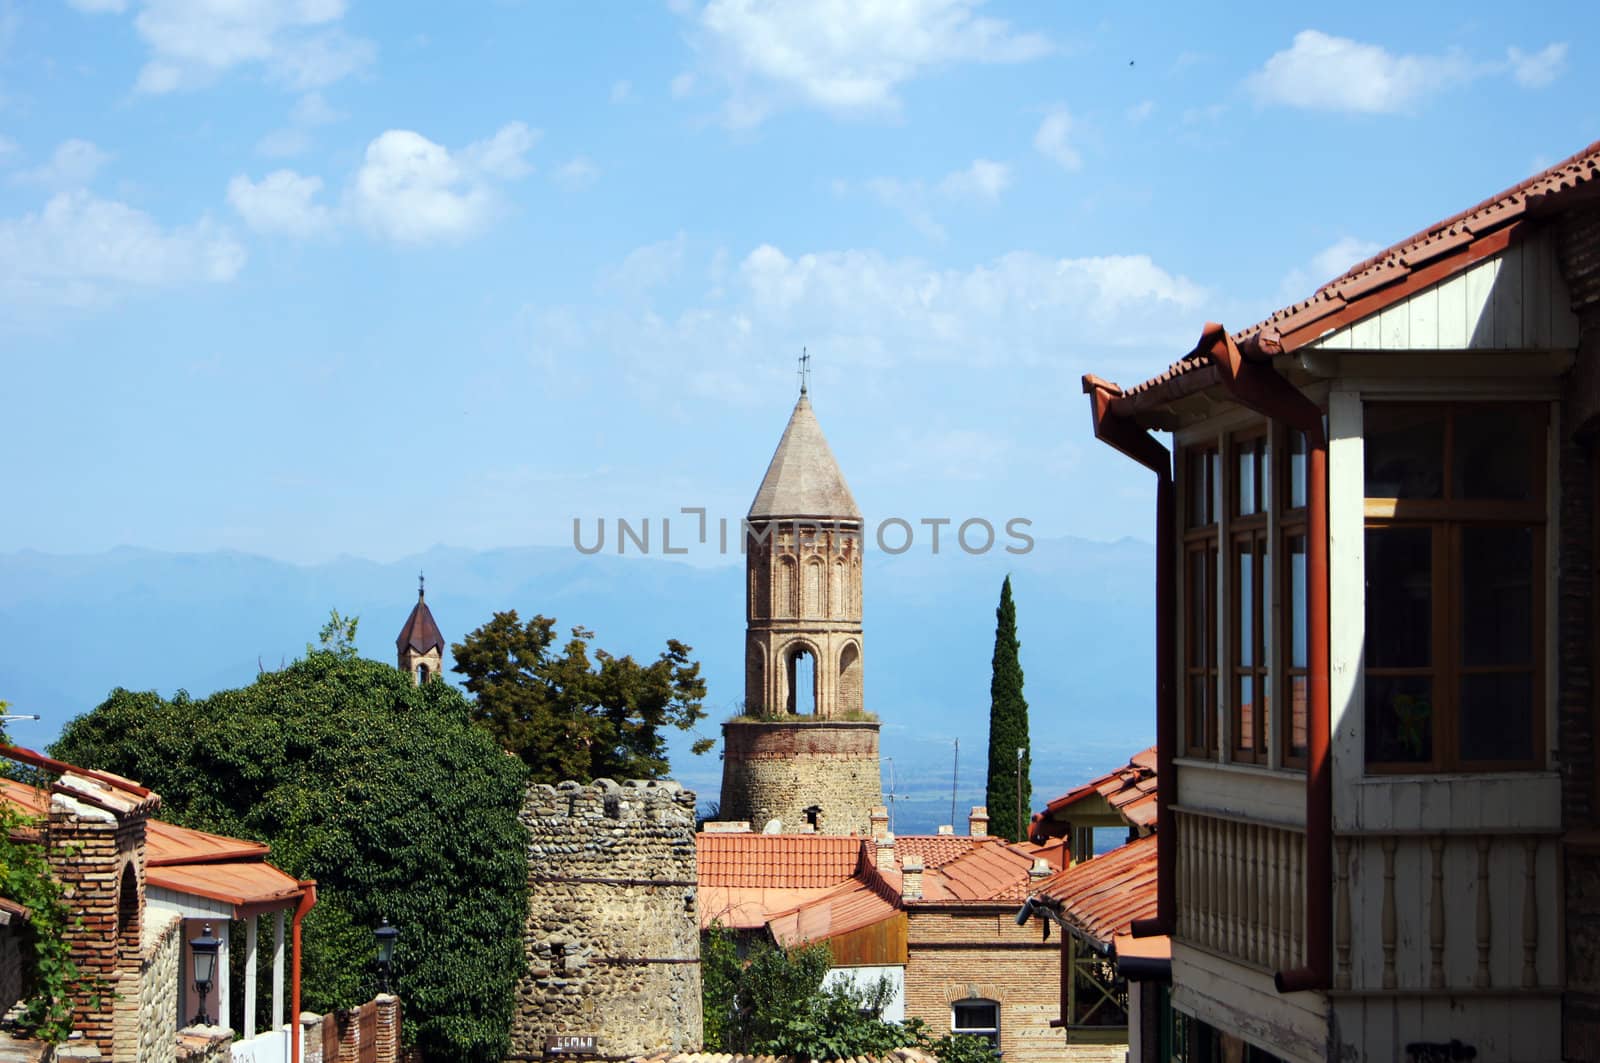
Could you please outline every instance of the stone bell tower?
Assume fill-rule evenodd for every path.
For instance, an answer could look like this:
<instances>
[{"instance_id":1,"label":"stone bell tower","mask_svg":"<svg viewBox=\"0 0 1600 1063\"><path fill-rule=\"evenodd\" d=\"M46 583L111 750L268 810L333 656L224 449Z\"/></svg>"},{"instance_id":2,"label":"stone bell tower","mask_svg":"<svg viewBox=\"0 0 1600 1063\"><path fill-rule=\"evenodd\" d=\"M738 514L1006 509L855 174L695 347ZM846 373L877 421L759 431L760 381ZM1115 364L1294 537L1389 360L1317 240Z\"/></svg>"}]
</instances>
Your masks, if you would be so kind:
<instances>
[{"instance_id":1,"label":"stone bell tower","mask_svg":"<svg viewBox=\"0 0 1600 1063\"><path fill-rule=\"evenodd\" d=\"M819 425L803 382L801 393L748 514L745 528L747 629L744 715L724 725L724 769L720 813L726 820L749 820L758 831L776 818L786 833L809 829L828 834L868 833L871 808L882 803L878 748L879 725L863 705L862 517Z\"/></svg>"},{"instance_id":2,"label":"stone bell tower","mask_svg":"<svg viewBox=\"0 0 1600 1063\"><path fill-rule=\"evenodd\" d=\"M423 577L419 575L418 601L397 638L398 668L411 674L417 686L437 678L441 673L444 641L425 600L425 588Z\"/></svg>"}]
</instances>

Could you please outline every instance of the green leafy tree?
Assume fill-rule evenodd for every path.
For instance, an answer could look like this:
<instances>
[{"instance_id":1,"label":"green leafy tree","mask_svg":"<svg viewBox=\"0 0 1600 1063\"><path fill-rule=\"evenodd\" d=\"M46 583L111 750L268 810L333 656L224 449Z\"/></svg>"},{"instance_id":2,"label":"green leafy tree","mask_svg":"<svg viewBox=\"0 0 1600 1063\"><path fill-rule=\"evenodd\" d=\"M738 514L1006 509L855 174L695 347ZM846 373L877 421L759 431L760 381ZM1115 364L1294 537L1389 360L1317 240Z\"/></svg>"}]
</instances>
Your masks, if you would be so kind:
<instances>
[{"instance_id":1,"label":"green leafy tree","mask_svg":"<svg viewBox=\"0 0 1600 1063\"><path fill-rule=\"evenodd\" d=\"M529 766L534 781L659 778L669 771L663 727L689 729L706 715L702 704L706 690L698 664L689 658L690 647L671 639L657 661L642 666L632 658L589 648L594 632L575 627L565 645L556 652L555 619L537 616L523 623L514 610L498 613L451 649L455 671L466 677L464 687L476 697L472 718L504 748L518 755ZM694 743L694 753L703 753L714 743L708 738Z\"/></svg>"},{"instance_id":2,"label":"green leafy tree","mask_svg":"<svg viewBox=\"0 0 1600 1063\"><path fill-rule=\"evenodd\" d=\"M1019 659L1015 609L1010 579L1007 575L1001 590L992 663L991 696L989 729L987 791L986 797L992 831L1012 841L1021 841L1027 828L1027 815L1031 802L1030 762L1031 758L1027 704L1023 694L1023 674ZM1018 749L1022 750L1020 800L1018 790Z\"/></svg>"},{"instance_id":3,"label":"green leafy tree","mask_svg":"<svg viewBox=\"0 0 1600 1063\"><path fill-rule=\"evenodd\" d=\"M391 665L360 659L347 644L355 622L336 617L322 648L246 687L199 699L115 690L101 706L70 723L51 751L61 759L135 778L163 795L162 817L187 826L267 842L275 865L294 876L318 880L318 902L304 922L303 995L308 1010L325 1012L369 999L377 984L371 930L384 917L401 930L391 979L406 1006L405 1034L431 1059L499 1061L508 1051L526 900L525 834L518 821L526 770L470 722L471 706L459 690L447 683L416 684Z\"/></svg>"}]
</instances>

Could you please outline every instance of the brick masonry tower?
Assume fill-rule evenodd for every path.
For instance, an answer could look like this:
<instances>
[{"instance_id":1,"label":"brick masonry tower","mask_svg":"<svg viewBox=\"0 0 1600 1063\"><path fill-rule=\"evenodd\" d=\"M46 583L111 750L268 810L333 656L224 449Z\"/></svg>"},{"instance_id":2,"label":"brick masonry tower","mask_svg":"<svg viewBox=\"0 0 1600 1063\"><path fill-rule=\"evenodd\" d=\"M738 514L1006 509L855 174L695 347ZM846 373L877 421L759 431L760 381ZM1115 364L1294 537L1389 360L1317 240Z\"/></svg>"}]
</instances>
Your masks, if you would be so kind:
<instances>
[{"instance_id":1,"label":"brick masonry tower","mask_svg":"<svg viewBox=\"0 0 1600 1063\"><path fill-rule=\"evenodd\" d=\"M397 638L398 668L411 674L416 685L438 678L442 669L442 655L444 641L425 600L425 589L423 578L419 575L418 601Z\"/></svg>"},{"instance_id":2,"label":"brick masonry tower","mask_svg":"<svg viewBox=\"0 0 1600 1063\"><path fill-rule=\"evenodd\" d=\"M776 818L786 833L810 829L829 834L868 833L871 809L882 803L878 748L879 724L864 711L862 673L862 517L823 434L804 385L746 519L747 615L745 705L743 717L724 724L724 762L720 815L724 820L748 820L757 831Z\"/></svg>"}]
</instances>

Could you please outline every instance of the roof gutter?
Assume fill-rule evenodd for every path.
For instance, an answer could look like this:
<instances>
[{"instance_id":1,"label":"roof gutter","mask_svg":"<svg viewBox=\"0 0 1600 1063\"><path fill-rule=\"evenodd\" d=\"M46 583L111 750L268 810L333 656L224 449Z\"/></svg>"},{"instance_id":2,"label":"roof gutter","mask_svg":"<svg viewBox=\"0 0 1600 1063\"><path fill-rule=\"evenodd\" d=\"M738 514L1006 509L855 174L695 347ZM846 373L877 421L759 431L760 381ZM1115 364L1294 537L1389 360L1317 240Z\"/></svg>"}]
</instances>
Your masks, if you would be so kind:
<instances>
[{"instance_id":1,"label":"roof gutter","mask_svg":"<svg viewBox=\"0 0 1600 1063\"><path fill-rule=\"evenodd\" d=\"M1283 351L1277 332L1265 329L1250 336L1243 351L1221 325L1208 322L1196 350L1208 352L1230 396L1241 405L1303 432L1307 440L1308 459L1307 482L1307 606L1309 706L1306 796L1306 840L1305 907L1306 963L1301 967L1274 972L1274 985L1281 994L1332 987L1332 804L1328 549L1327 441L1321 409L1271 367L1270 357Z\"/></svg>"},{"instance_id":2,"label":"roof gutter","mask_svg":"<svg viewBox=\"0 0 1600 1063\"><path fill-rule=\"evenodd\" d=\"M1135 920L1130 931L1137 937L1172 934L1175 926L1175 828L1170 805L1176 782L1173 772L1176 738L1175 635L1176 615L1175 570L1177 546L1177 521L1171 452L1128 416L1112 410L1112 402L1122 396L1121 388L1088 374L1083 379L1084 392L1089 395L1095 437L1154 472L1157 477L1156 549L1157 617L1156 621L1157 795L1157 915L1152 919Z\"/></svg>"},{"instance_id":3,"label":"roof gutter","mask_svg":"<svg viewBox=\"0 0 1600 1063\"><path fill-rule=\"evenodd\" d=\"M316 902L316 881L306 880L299 883L303 890L292 920L293 965L291 999L291 1063L302 1063L302 1043L304 1030L300 1020L302 1004L301 996L302 978L302 921Z\"/></svg>"}]
</instances>

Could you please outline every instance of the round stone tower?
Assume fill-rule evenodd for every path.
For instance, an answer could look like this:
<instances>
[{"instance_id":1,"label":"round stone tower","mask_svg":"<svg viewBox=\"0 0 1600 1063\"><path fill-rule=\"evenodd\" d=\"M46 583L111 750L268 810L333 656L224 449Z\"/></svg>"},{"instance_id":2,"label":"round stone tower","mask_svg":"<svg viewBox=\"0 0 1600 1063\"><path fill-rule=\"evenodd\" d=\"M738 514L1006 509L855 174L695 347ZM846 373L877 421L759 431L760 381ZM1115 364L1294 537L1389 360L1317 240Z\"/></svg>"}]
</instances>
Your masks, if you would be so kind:
<instances>
[{"instance_id":1,"label":"round stone tower","mask_svg":"<svg viewBox=\"0 0 1600 1063\"><path fill-rule=\"evenodd\" d=\"M862 519L803 388L746 519L747 615L745 705L743 717L724 724L724 763L720 813L724 820L747 820L758 830L776 818L786 833L810 829L829 834L868 833L871 809L882 803L877 724L863 705L862 572Z\"/></svg>"}]
</instances>

